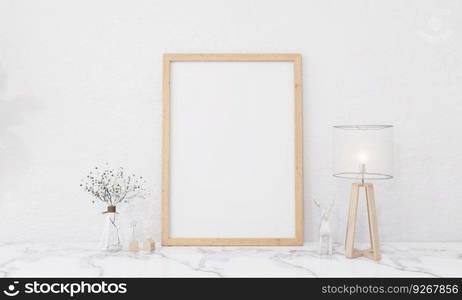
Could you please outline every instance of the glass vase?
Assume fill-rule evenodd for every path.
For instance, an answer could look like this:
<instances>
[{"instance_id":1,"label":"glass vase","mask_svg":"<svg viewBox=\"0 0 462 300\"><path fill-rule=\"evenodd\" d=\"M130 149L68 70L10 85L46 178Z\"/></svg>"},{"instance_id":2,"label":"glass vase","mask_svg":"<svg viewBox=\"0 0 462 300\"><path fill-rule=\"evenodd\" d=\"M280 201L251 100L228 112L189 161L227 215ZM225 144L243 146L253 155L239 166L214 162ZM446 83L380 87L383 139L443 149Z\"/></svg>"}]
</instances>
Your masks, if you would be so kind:
<instances>
[{"instance_id":1,"label":"glass vase","mask_svg":"<svg viewBox=\"0 0 462 300\"><path fill-rule=\"evenodd\" d=\"M321 222L319 232L319 255L322 256L332 256L333 252L332 241L331 231L330 230L329 219L323 215L321 218Z\"/></svg>"},{"instance_id":2,"label":"glass vase","mask_svg":"<svg viewBox=\"0 0 462 300\"><path fill-rule=\"evenodd\" d=\"M121 242L119 214L116 211L116 206L108 206L106 211L103 213L106 219L105 222L100 242L100 246L101 250L106 251L118 251L122 249L122 244Z\"/></svg>"}]
</instances>

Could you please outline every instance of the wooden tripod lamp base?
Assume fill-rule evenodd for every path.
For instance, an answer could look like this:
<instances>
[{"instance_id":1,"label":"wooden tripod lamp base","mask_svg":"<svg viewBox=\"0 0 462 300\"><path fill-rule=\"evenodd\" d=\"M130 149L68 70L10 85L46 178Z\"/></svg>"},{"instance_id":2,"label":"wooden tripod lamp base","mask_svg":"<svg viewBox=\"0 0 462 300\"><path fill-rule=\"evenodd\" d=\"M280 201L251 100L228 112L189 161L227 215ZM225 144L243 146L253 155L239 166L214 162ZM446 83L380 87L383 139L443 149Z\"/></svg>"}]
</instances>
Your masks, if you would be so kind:
<instances>
[{"instance_id":1,"label":"wooden tripod lamp base","mask_svg":"<svg viewBox=\"0 0 462 300\"><path fill-rule=\"evenodd\" d=\"M378 229L377 224L376 209L375 205L373 184L367 183L353 183L352 186L350 204L348 217L346 238L345 247L345 256L349 258L366 257L375 260L380 260L381 258L379 243ZM365 189L368 216L369 230L371 249L361 250L354 248L354 242L357 213L359 194L361 188Z\"/></svg>"}]
</instances>

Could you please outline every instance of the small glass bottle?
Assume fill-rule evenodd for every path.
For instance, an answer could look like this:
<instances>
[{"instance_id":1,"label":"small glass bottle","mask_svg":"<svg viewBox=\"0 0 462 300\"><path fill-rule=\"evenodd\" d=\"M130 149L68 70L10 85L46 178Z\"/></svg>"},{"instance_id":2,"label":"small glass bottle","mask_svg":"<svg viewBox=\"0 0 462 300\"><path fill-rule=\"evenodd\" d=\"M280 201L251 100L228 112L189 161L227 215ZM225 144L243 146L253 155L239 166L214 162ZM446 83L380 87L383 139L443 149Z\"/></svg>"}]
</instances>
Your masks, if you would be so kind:
<instances>
[{"instance_id":1,"label":"small glass bottle","mask_svg":"<svg viewBox=\"0 0 462 300\"><path fill-rule=\"evenodd\" d=\"M132 221L130 224L130 225L132 229L132 235L131 239L129 243L129 250L132 251L136 252L139 251L139 243L137 239L136 240L135 228L137 225L136 221Z\"/></svg>"},{"instance_id":2,"label":"small glass bottle","mask_svg":"<svg viewBox=\"0 0 462 300\"><path fill-rule=\"evenodd\" d=\"M108 206L106 211L102 213L106 216L106 218L104 227L101 238L100 246L101 250L108 251L118 251L122 249L122 245L120 235L120 229L118 213L116 211L116 206Z\"/></svg>"},{"instance_id":3,"label":"small glass bottle","mask_svg":"<svg viewBox=\"0 0 462 300\"><path fill-rule=\"evenodd\" d=\"M319 255L324 256L332 256L333 252L332 242L332 238L330 229L329 220L327 216L323 213L321 215L321 219L319 231Z\"/></svg>"},{"instance_id":4,"label":"small glass bottle","mask_svg":"<svg viewBox=\"0 0 462 300\"><path fill-rule=\"evenodd\" d=\"M319 235L319 256L332 256L333 252L332 239L331 231L329 222L331 211L334 205L334 201L331 202L328 208L323 207L319 202L314 199L312 200L319 209L320 216Z\"/></svg>"}]
</instances>

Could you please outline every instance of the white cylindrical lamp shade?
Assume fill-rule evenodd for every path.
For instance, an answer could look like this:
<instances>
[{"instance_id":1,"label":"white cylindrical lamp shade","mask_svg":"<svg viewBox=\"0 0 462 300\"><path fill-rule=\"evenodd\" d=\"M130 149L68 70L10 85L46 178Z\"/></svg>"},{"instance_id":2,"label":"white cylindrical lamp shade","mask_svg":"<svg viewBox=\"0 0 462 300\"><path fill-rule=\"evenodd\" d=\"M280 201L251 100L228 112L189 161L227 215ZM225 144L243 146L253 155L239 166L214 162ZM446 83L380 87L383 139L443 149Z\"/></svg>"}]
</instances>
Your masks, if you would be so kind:
<instances>
[{"instance_id":1,"label":"white cylindrical lamp shade","mask_svg":"<svg viewBox=\"0 0 462 300\"><path fill-rule=\"evenodd\" d=\"M389 179L393 178L392 172L393 152L393 125L342 125L333 127L333 155L333 176L341 178L361 180Z\"/></svg>"}]
</instances>

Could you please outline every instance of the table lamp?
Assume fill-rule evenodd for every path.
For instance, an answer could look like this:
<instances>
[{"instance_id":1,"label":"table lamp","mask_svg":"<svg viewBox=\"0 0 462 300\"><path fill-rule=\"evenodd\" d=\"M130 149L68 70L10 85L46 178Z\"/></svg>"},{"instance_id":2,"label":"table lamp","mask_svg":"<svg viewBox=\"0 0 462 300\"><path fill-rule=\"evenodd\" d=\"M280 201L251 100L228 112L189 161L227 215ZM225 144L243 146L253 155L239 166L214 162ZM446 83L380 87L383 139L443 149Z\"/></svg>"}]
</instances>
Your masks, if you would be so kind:
<instances>
[{"instance_id":1,"label":"table lamp","mask_svg":"<svg viewBox=\"0 0 462 300\"><path fill-rule=\"evenodd\" d=\"M356 182L352 184L346 234L345 247L345 256L349 258L366 257L375 260L380 260L381 256L380 252L376 210L374 196L374 185L368 181L389 179L393 178L391 170L393 157L393 125L343 125L341 126L334 126L334 147L333 151L334 157L334 167L333 176L346 179L355 180ZM364 188L365 192L367 208L371 249L361 250L354 248L354 242L359 192Z\"/></svg>"}]
</instances>

